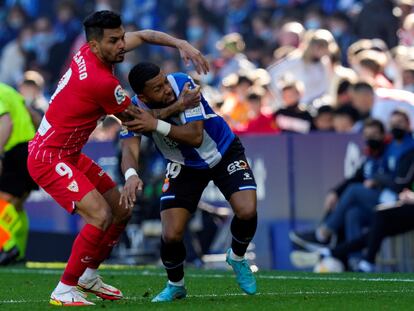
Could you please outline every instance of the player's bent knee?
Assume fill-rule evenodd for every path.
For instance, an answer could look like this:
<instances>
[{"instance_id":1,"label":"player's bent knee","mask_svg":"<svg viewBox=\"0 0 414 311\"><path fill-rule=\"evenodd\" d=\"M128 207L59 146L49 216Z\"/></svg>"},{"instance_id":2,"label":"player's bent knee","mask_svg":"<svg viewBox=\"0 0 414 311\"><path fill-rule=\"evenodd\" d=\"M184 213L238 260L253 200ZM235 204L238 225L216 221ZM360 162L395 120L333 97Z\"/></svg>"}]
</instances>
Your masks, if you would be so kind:
<instances>
[{"instance_id":1,"label":"player's bent knee","mask_svg":"<svg viewBox=\"0 0 414 311\"><path fill-rule=\"evenodd\" d=\"M242 220L247 220L251 219L255 217L257 213L256 209L256 205L246 205L242 208L238 209L235 213L238 218Z\"/></svg>"},{"instance_id":2,"label":"player's bent knee","mask_svg":"<svg viewBox=\"0 0 414 311\"><path fill-rule=\"evenodd\" d=\"M98 207L92 207L90 208L88 217L85 217L87 222L103 230L106 230L112 222L112 214L110 209L102 206Z\"/></svg>"}]
</instances>

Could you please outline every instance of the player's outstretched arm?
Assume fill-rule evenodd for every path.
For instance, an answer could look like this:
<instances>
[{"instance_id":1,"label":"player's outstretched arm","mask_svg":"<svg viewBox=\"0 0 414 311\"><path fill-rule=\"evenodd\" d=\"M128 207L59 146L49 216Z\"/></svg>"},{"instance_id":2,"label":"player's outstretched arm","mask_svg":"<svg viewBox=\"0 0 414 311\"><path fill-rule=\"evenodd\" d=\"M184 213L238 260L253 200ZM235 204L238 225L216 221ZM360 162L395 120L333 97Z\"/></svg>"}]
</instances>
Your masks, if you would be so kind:
<instances>
[{"instance_id":1,"label":"player's outstretched arm","mask_svg":"<svg viewBox=\"0 0 414 311\"><path fill-rule=\"evenodd\" d=\"M138 107L135 111L126 110L134 119L133 121L123 122L123 125L127 127L128 130L140 133L156 131L179 143L185 144L196 148L202 145L204 124L202 120L190 122L183 125L176 126L161 120L153 117L151 113Z\"/></svg>"},{"instance_id":2,"label":"player's outstretched arm","mask_svg":"<svg viewBox=\"0 0 414 311\"><path fill-rule=\"evenodd\" d=\"M137 192L142 190L143 186L143 182L142 181L137 174L139 158L140 137L128 137L130 138L121 139L121 149L122 153L121 166L122 171L125 176L125 184L122 190L119 204L131 208L135 205L136 197Z\"/></svg>"},{"instance_id":3,"label":"player's outstretched arm","mask_svg":"<svg viewBox=\"0 0 414 311\"><path fill-rule=\"evenodd\" d=\"M205 57L201 53L200 51L195 48L185 40L178 39L167 34L162 32L151 30L142 30L138 31L132 32L127 32L125 35L126 50L129 51L134 49L140 45L144 42L152 44L159 45L174 47L178 49L183 60L186 66L188 66L190 61L191 61L199 74L203 73L206 74L209 70L209 64Z\"/></svg>"}]
</instances>

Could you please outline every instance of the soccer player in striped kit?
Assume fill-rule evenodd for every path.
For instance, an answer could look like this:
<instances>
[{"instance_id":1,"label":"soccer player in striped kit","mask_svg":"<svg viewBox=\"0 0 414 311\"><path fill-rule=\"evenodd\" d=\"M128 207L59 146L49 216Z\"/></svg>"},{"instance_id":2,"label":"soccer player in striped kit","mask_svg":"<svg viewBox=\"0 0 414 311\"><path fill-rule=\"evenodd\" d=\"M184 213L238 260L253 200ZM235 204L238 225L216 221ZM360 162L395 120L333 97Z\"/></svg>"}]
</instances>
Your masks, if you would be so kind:
<instances>
[{"instance_id":1,"label":"soccer player in striped kit","mask_svg":"<svg viewBox=\"0 0 414 311\"><path fill-rule=\"evenodd\" d=\"M184 298L186 294L183 265L186 255L183 238L186 225L192 214L196 209L201 196L208 183L212 180L228 200L235 214L231 224L232 242L231 247L227 252L227 263L232 266L241 289L248 294L256 294L256 281L244 256L248 246L254 235L257 227L256 196L256 185L252 171L247 162L243 147L239 139L230 129L225 121L214 112L202 95L198 106L164 119L155 117L147 110L167 107L185 95L190 90L198 90L191 77L183 73L164 74L156 64L145 62L136 65L129 74L129 83L137 95L131 101L138 108L129 112L135 119L123 124L128 128L121 131L122 145L122 168L127 178L121 198L129 205L135 201L135 194L142 183L136 172L139 156L140 132L152 138L157 148L168 161L160 204L162 228L161 249L161 258L168 276L168 282L164 290L154 298L152 302L161 302Z\"/></svg>"}]
</instances>

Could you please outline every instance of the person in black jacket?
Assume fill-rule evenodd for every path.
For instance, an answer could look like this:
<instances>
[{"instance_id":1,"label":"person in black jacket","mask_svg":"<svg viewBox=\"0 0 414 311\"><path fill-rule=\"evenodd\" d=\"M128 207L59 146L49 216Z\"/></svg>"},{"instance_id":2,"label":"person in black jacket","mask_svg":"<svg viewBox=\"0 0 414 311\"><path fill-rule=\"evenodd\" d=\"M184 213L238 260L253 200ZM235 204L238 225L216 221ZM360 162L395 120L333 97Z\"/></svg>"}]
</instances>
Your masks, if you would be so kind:
<instances>
[{"instance_id":1,"label":"person in black jacket","mask_svg":"<svg viewBox=\"0 0 414 311\"><path fill-rule=\"evenodd\" d=\"M301 247L308 247L316 244L316 246L326 245L333 241L329 240L333 233L337 235L340 231L344 229L346 220L345 214L350 207L356 205L366 207L367 212L377 203L380 193L380 189L372 188L367 188L364 184L367 180L371 180L377 174L382 162L382 156L388 145L386 139L384 126L381 121L373 119L367 119L364 124L363 133L366 145L366 157L360 167L351 178L346 179L331 190L327 195L324 204L324 215L321 225L315 230L300 233L300 232L291 231L289 236L293 243Z\"/></svg>"},{"instance_id":2,"label":"person in black jacket","mask_svg":"<svg viewBox=\"0 0 414 311\"><path fill-rule=\"evenodd\" d=\"M302 268L310 266L319 265L327 258L332 258L346 263L350 254L358 251L365 250L361 259L355 262L349 261L349 267L353 270L363 272L374 272L376 268L375 261L377 255L385 238L405 233L414 230L414 168L414 150L410 150L399 160L395 176L390 185L393 191L399 193L399 201L392 204L383 204L377 205L372 224L367 231L357 238L330 248L325 247L310 249L311 252L296 251L291 254L291 258L294 265ZM329 270L329 266L325 264L325 269Z\"/></svg>"}]
</instances>

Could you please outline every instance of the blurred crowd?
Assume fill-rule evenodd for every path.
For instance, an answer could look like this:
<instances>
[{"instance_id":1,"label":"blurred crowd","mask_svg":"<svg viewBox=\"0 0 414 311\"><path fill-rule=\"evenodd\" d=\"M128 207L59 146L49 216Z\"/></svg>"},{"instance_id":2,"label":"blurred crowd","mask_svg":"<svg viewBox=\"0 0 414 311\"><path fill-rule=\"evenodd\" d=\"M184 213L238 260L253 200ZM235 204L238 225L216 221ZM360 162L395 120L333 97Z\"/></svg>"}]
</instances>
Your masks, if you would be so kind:
<instances>
[{"instance_id":1,"label":"blurred crowd","mask_svg":"<svg viewBox=\"0 0 414 311\"><path fill-rule=\"evenodd\" d=\"M400 228L388 228L381 222L384 217L394 217L397 224L414 216L414 194L403 189L412 188L414 174L407 176L408 168L414 167L414 142L412 134L414 125L414 0L178 0L174 1L156 0L0 0L0 82L14 87L22 94L29 111L37 111L40 115L47 110L49 99L74 54L85 42L82 24L83 18L94 11L106 9L121 12L126 31L150 28L163 31L187 40L208 57L212 70L206 75L199 75L190 67L185 67L175 49L146 45L127 54L124 62L116 65L116 74L132 96L126 80L130 69L140 60L148 60L159 64L165 72L186 71L201 85L203 95L219 115L223 116L237 134L263 134L324 132L361 133L366 141L367 156L356 175L335 187L326 198L324 216L319 226L310 232L294 233L294 242L302 246L317 243L327 257L339 258L346 266L350 259L358 259L358 264L350 265L353 270L372 271L379 242L385 237L414 229L411 221ZM144 150L143 162L149 158L147 185L143 198L157 210L157 194L163 179L162 160L155 158L155 151L149 147ZM91 139L101 141L116 140L120 125L113 119L107 117L93 134ZM396 213L375 211L374 206L379 203L393 205L402 194L404 209ZM337 250L338 243L332 244L333 238L348 245ZM362 255L360 248L370 249L368 257ZM36 126L41 118L35 118L31 115ZM355 241L359 242L358 247L349 247ZM369 269L360 268L360 261ZM370 229L370 236L365 231L366 227Z\"/></svg>"},{"instance_id":2,"label":"blurred crowd","mask_svg":"<svg viewBox=\"0 0 414 311\"><path fill-rule=\"evenodd\" d=\"M361 130L362 120L369 116L378 118L387 125L391 112L397 108L406 110L410 117L414 116L412 91L414 91L414 13L412 0L340 0L334 1L318 0L194 0L188 1L132 0L117 1L107 0L78 0L48 1L2 0L0 10L0 82L18 88L25 79L25 72L29 70L37 74L32 86L38 89L37 95L25 95L27 104L47 108L47 101L74 53L85 41L82 26L82 19L92 11L106 9L121 12L126 31L149 28L163 31L189 41L209 58L212 69L210 74L199 76L189 68L185 68L174 49L148 45L128 54L125 61L117 66L116 71L124 86L129 87L126 78L130 68L139 60L150 60L160 64L166 72L186 70L202 85L204 95L219 114L223 116L237 133L274 133L285 132L306 133L313 131L357 132ZM114 131L97 133L98 140L111 138Z\"/></svg>"}]
</instances>

